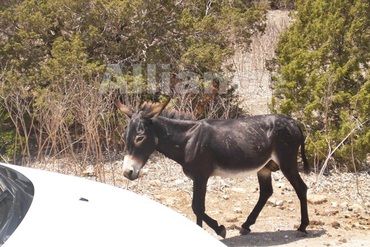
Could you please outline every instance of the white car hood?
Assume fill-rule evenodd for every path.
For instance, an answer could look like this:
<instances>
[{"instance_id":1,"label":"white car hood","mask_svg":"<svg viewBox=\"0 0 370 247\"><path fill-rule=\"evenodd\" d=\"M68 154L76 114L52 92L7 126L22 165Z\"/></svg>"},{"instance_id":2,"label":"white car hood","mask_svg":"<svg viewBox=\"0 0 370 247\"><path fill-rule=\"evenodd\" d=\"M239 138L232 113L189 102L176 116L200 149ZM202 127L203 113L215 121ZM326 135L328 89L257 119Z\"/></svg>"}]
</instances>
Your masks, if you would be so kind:
<instances>
[{"instance_id":1,"label":"white car hood","mask_svg":"<svg viewBox=\"0 0 370 247\"><path fill-rule=\"evenodd\" d=\"M2 164L3 165L20 172L33 182L34 188L34 199L25 217L18 227L5 243L4 247L36 246L40 247L47 246L149 246L226 246L185 217L154 201L126 190L81 178L28 168Z\"/></svg>"}]
</instances>

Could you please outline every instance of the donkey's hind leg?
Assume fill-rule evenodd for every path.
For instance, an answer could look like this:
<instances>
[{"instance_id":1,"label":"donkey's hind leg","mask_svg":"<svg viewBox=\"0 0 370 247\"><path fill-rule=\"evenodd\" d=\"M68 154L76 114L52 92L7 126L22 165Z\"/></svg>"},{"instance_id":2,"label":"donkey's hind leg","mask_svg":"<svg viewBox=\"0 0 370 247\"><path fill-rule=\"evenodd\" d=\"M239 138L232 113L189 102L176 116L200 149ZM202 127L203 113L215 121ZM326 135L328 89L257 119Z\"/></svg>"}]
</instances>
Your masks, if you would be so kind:
<instances>
[{"instance_id":1,"label":"donkey's hind leg","mask_svg":"<svg viewBox=\"0 0 370 247\"><path fill-rule=\"evenodd\" d=\"M288 180L292 185L300 201L301 213L301 224L297 231L307 234L306 228L309 224L308 210L307 205L307 187L306 185L300 176L298 170L297 166L295 161L295 166L293 166L289 169L284 169L284 167L280 167L283 173Z\"/></svg>"},{"instance_id":2,"label":"donkey's hind leg","mask_svg":"<svg viewBox=\"0 0 370 247\"><path fill-rule=\"evenodd\" d=\"M248 217L246 221L242 226L240 232L242 235L250 233L250 226L254 224L255 223L258 216L261 211L269 198L272 194L273 193L273 189L271 179L271 171L267 168L265 167L257 173L259 183L260 187L260 193L258 201L256 205Z\"/></svg>"}]
</instances>

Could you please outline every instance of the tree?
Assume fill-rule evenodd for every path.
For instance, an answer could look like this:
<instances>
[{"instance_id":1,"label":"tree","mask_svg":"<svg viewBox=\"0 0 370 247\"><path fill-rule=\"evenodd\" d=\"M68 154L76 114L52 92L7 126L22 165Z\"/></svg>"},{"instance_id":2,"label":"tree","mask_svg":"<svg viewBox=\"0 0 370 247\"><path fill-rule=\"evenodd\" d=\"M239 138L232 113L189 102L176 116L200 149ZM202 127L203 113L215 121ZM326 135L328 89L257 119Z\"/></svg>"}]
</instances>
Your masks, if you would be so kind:
<instances>
[{"instance_id":1,"label":"tree","mask_svg":"<svg viewBox=\"0 0 370 247\"><path fill-rule=\"evenodd\" d=\"M298 0L296 4L296 10L295 21L287 32L281 36L277 50L277 61L279 65L274 78L274 92L273 107L275 111L293 115L303 123L308 134L308 150L317 161L321 161L338 145L345 139L344 144L334 153L335 161L353 168L354 164L365 164L365 158L370 149L369 88L370 44L370 3L366 0L354 0L350 1L338 0L331 1L319 0ZM347 140L346 137L353 129L357 129Z\"/></svg>"},{"instance_id":2,"label":"tree","mask_svg":"<svg viewBox=\"0 0 370 247\"><path fill-rule=\"evenodd\" d=\"M211 1L130 0L9 0L0 5L0 62L1 72L0 90L1 118L7 120L0 123L11 123L16 134L13 141L20 149L22 155L31 158L31 142L36 143L38 156L46 150L55 155L74 149L77 143L85 143L88 154L103 153L91 145L101 145L100 136L112 140L104 131L98 133L94 130L103 130L108 123L106 113L111 101L101 99L112 92L103 92L107 95L98 94L107 65L112 64L119 64L126 73L123 78L128 83L136 80L133 68L142 68L142 75L136 75L145 86L148 82L147 69L148 64L166 64L172 72L188 70L201 75L206 72L220 72L224 69L223 64L236 48L248 49L249 39L253 33L263 30L267 6L264 1L243 0L227 1ZM140 102L146 95L134 95ZM156 77L155 82L160 83L160 77ZM95 102L102 102L98 107ZM87 99L91 101L89 105Z\"/></svg>"}]
</instances>

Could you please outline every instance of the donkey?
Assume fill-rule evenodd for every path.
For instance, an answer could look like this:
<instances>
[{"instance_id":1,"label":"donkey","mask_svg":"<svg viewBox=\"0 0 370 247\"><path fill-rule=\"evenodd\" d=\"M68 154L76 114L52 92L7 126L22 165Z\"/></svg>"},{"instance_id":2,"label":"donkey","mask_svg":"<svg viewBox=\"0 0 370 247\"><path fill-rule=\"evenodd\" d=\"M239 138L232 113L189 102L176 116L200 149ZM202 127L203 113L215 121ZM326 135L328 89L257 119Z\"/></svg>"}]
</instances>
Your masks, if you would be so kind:
<instances>
[{"instance_id":1,"label":"donkey","mask_svg":"<svg viewBox=\"0 0 370 247\"><path fill-rule=\"evenodd\" d=\"M126 153L124 158L123 171L125 177L131 180L137 179L141 170L152 153L156 150L181 165L186 176L193 180L193 191L192 208L195 215L197 224L201 227L203 221L207 224L219 235L225 239L227 229L205 213L205 199L207 183L210 176L224 176L242 175L250 173L257 173L260 189L258 202L241 228L240 233L245 234L250 232L250 226L254 224L260 212L273 192L271 173L280 169L292 185L300 201L301 213L301 223L297 231L307 234L306 229L309 223L307 204L307 186L301 178L298 171L297 158L299 147L301 147L301 154L306 174L310 169L309 164L305 155L304 137L301 129L296 121L284 115L266 115L254 116L241 119L217 120L206 119L197 121L193 120L184 113L180 113L164 110L169 101L161 104L157 103L153 104L144 103L136 114L130 108L116 100L115 103L119 110L130 118L124 137L126 145Z\"/></svg>"}]
</instances>

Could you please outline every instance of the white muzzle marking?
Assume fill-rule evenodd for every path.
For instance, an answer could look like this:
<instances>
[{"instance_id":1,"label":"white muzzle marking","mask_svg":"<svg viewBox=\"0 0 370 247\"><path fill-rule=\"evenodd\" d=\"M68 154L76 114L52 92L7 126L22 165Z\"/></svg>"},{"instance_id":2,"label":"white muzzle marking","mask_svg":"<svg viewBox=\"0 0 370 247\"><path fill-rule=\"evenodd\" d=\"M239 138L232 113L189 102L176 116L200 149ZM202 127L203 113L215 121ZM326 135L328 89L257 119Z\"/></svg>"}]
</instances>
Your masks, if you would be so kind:
<instances>
[{"instance_id":1,"label":"white muzzle marking","mask_svg":"<svg viewBox=\"0 0 370 247\"><path fill-rule=\"evenodd\" d=\"M133 157L132 155L125 155L123 165L123 172L125 177L131 180L134 180L138 178L139 176L140 171L142 167L142 162L141 162Z\"/></svg>"}]
</instances>

